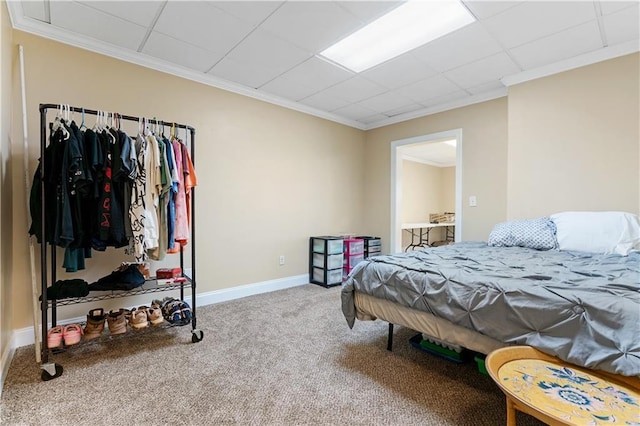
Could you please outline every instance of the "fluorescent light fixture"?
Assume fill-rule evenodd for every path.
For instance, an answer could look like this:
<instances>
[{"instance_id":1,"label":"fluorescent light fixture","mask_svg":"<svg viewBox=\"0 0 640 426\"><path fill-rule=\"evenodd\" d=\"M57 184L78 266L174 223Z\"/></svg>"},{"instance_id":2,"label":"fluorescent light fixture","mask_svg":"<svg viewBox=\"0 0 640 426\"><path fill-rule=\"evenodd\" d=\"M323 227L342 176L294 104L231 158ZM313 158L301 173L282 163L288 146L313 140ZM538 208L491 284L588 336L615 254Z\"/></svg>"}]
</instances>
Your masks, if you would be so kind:
<instances>
[{"instance_id":1,"label":"fluorescent light fixture","mask_svg":"<svg viewBox=\"0 0 640 426\"><path fill-rule=\"evenodd\" d=\"M360 72L365 70L456 30L475 21L473 15L457 0L410 0L323 51L320 55L355 72Z\"/></svg>"}]
</instances>

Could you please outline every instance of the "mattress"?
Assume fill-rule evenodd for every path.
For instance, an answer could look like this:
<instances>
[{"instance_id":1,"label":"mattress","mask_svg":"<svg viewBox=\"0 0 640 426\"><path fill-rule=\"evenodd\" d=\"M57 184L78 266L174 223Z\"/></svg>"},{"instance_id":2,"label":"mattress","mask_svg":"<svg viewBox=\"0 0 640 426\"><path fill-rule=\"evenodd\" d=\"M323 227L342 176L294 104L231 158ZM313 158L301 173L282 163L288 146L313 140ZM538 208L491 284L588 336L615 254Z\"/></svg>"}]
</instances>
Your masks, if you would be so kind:
<instances>
[{"instance_id":1,"label":"mattress","mask_svg":"<svg viewBox=\"0 0 640 426\"><path fill-rule=\"evenodd\" d=\"M542 251L516 247L490 247L483 243L459 243L396 255L372 257L356 266L342 287L342 309L349 325L353 327L356 317L355 294L360 293L407 308L427 313L504 344L529 345L573 364L629 376L640 376L640 254L632 252L629 256L609 255L592 255L578 252Z\"/></svg>"}]
</instances>

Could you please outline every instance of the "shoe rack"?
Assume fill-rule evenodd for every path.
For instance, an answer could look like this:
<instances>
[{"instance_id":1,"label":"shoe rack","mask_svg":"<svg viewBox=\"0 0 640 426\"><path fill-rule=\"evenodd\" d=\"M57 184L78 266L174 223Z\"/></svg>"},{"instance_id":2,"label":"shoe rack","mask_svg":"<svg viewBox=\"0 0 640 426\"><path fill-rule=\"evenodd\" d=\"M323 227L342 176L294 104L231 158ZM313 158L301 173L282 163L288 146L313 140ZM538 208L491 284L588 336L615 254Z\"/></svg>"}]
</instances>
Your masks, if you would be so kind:
<instances>
[{"instance_id":1,"label":"shoe rack","mask_svg":"<svg viewBox=\"0 0 640 426\"><path fill-rule=\"evenodd\" d=\"M50 361L55 352L48 347L47 335L48 331L48 323L53 328L57 326L57 307L62 306L82 303L89 304L107 299L122 298L150 293L178 291L181 302L185 300L184 293L185 289L191 289L191 323L192 342L197 343L203 339L203 331L197 328L196 305L196 271L195 192L192 188L191 193L190 225L191 233L189 244L191 252L190 261L191 276L184 275L185 265L183 248L180 247L179 257L183 280L176 284L159 284L155 278L147 280L143 285L132 290L112 291L103 291L83 297L54 300L47 300L47 288L56 282L56 246L50 243L46 243L44 238L40 247L41 269L41 297L34 303L40 305L41 315L41 321L40 325L41 335L40 345L36 341L36 351L40 355L41 379L47 381L59 377L63 372L63 366ZM59 109L60 105L48 104L40 104L40 158L44 160L47 143L46 123L47 119L47 111L53 109ZM184 142L190 142L191 158L195 164L195 129L188 125L171 122L163 122L154 119L146 121L152 124L159 124L170 123L177 128L187 129L188 139ZM40 199L42 204L41 215L41 236L46 236L46 210L44 185L40 185ZM68 111L73 111L84 114L95 115L104 114L100 111L64 105ZM139 123L141 119L137 117L117 114L120 120L134 121ZM45 175L44 161L41 161L40 176L41 183ZM46 253L49 246L50 254Z\"/></svg>"}]
</instances>

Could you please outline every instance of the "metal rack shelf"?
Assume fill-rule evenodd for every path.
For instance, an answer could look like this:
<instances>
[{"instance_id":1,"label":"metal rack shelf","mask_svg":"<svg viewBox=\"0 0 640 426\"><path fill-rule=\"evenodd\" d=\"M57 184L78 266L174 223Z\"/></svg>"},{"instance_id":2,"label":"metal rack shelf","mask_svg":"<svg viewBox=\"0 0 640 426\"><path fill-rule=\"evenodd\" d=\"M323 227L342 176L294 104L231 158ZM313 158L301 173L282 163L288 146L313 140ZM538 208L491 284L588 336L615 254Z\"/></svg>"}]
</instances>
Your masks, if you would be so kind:
<instances>
[{"instance_id":1,"label":"metal rack shelf","mask_svg":"<svg viewBox=\"0 0 640 426\"><path fill-rule=\"evenodd\" d=\"M85 297L69 298L53 300L47 301L50 307L54 302L58 307L68 305L84 303L88 303L110 299L140 295L150 293L184 289L191 288L192 281L187 277L183 277L187 279L186 282L171 284L158 284L157 280L155 279L146 280L145 283L141 286L131 290L105 291L99 291L97 295L90 295Z\"/></svg>"}]
</instances>

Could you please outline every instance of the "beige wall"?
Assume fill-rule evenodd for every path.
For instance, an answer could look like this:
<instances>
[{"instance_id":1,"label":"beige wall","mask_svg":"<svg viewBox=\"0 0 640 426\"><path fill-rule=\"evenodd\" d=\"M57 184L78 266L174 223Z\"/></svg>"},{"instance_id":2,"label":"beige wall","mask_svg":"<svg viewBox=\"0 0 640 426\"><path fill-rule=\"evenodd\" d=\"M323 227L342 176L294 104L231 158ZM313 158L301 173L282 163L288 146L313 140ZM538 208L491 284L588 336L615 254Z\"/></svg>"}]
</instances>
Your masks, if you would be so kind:
<instances>
[{"instance_id":1,"label":"beige wall","mask_svg":"<svg viewBox=\"0 0 640 426\"><path fill-rule=\"evenodd\" d=\"M506 97L428 116L372 130L366 133L366 144L365 159L368 170L373 170L365 188L365 204L367 212L365 226L368 230L383 237L383 251L389 251L390 225L390 174L391 142L403 139L461 128L463 132L462 198L466 201L470 195L476 195L479 206L471 208L463 201L462 224L462 240L486 240L494 224L506 218L506 172L507 150L507 102Z\"/></svg>"},{"instance_id":2,"label":"beige wall","mask_svg":"<svg viewBox=\"0 0 640 426\"><path fill-rule=\"evenodd\" d=\"M514 86L509 88L508 213L509 218L535 217L567 210L620 210L636 213L640 211L639 132L640 54L633 54Z\"/></svg>"},{"instance_id":3,"label":"beige wall","mask_svg":"<svg viewBox=\"0 0 640 426\"><path fill-rule=\"evenodd\" d=\"M402 160L402 204L401 208L402 216L402 223L428 222L430 213L455 212L455 167L437 167L413 161ZM433 229L430 234L430 242L444 239L444 233L442 229ZM402 247L406 247L411 241L410 233L403 231L402 236Z\"/></svg>"},{"instance_id":4,"label":"beige wall","mask_svg":"<svg viewBox=\"0 0 640 426\"><path fill-rule=\"evenodd\" d=\"M440 168L413 161L402 160L402 222L423 222L428 221L429 213L435 213L441 209L441 202L443 189L442 186Z\"/></svg>"},{"instance_id":5,"label":"beige wall","mask_svg":"<svg viewBox=\"0 0 640 426\"><path fill-rule=\"evenodd\" d=\"M455 212L455 185L456 171L455 167L441 167L440 170L440 175L442 191L441 192L442 197L440 210L443 212Z\"/></svg>"},{"instance_id":6,"label":"beige wall","mask_svg":"<svg viewBox=\"0 0 640 426\"><path fill-rule=\"evenodd\" d=\"M12 31L6 3L1 1L0 6L0 88L0 224L0 359L4 360L10 348L10 340L13 327L11 319L12 311L11 297L14 284L11 274L12 270L11 260L13 251L11 246L12 236L11 163L10 135L11 129L11 103L12 89L11 84L13 61L15 51L12 47ZM1 387L4 377L0 381Z\"/></svg>"},{"instance_id":7,"label":"beige wall","mask_svg":"<svg viewBox=\"0 0 640 426\"><path fill-rule=\"evenodd\" d=\"M14 30L14 43L24 44L29 118L29 132L32 136L29 155L33 169L39 156L38 103L61 103L159 118L190 124L197 129L196 167L199 183L196 194L198 293L308 273L308 236L337 233L345 230L361 233L369 231L361 224L364 213L364 132L359 130L92 53ZM16 176L14 184L15 248L14 266L16 274L24 283L28 276L27 217L25 210L21 157L22 147L14 142ZM15 289L13 329L32 325L29 287L22 284ZM125 257L112 249L86 261L91 268L84 277L90 281L107 274ZM78 305L76 311L62 312L62 318L86 314L90 306ZM277 265L280 254L287 258L284 266ZM113 304L135 302L116 300ZM86 120L92 125L95 120L92 116Z\"/></svg>"}]
</instances>

